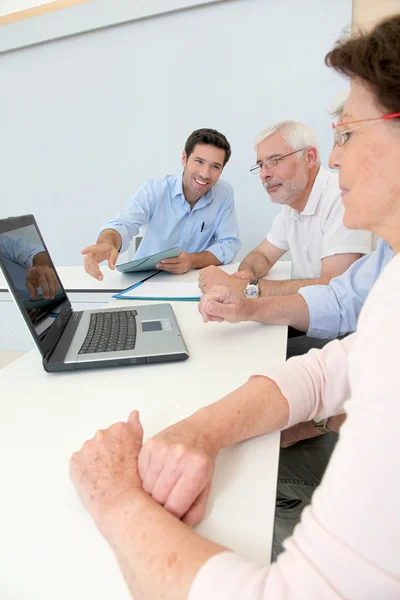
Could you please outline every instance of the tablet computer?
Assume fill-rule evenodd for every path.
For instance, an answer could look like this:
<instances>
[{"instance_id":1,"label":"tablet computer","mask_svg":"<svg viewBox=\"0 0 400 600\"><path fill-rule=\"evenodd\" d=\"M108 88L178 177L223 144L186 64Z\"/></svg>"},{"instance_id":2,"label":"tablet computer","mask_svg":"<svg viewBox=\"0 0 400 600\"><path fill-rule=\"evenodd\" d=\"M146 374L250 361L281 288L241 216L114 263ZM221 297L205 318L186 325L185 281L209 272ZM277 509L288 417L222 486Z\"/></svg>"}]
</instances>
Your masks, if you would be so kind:
<instances>
[{"instance_id":1,"label":"tablet computer","mask_svg":"<svg viewBox=\"0 0 400 600\"><path fill-rule=\"evenodd\" d=\"M141 271L156 270L156 264L160 262L163 258L174 258L179 256L180 252L179 247L175 247L152 255L117 265L116 264L116 269L121 272L125 272L127 273L132 272Z\"/></svg>"}]
</instances>

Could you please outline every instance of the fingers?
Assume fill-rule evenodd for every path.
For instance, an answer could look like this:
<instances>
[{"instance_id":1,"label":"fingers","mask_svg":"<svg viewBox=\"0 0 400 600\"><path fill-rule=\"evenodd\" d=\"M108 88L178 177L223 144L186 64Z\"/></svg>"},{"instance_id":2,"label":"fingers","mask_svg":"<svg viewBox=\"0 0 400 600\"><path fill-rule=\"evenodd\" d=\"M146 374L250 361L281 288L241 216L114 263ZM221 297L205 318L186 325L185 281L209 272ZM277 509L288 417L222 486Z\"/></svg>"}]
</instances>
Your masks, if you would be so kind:
<instances>
[{"instance_id":1,"label":"fingers","mask_svg":"<svg viewBox=\"0 0 400 600\"><path fill-rule=\"evenodd\" d=\"M228 287L220 285L215 286L206 294L206 298L220 302L228 303L233 302L237 298L237 294L232 290Z\"/></svg>"},{"instance_id":2,"label":"fingers","mask_svg":"<svg viewBox=\"0 0 400 600\"><path fill-rule=\"evenodd\" d=\"M199 280L199 286L203 294L204 294L209 291L214 284L216 282L211 281L210 279L206 280L203 279L201 282Z\"/></svg>"},{"instance_id":3,"label":"fingers","mask_svg":"<svg viewBox=\"0 0 400 600\"><path fill-rule=\"evenodd\" d=\"M189 451L184 444L180 443L169 445L153 438L146 443L139 454L138 465L139 474L142 480L142 487L157 502L179 518L185 515L194 504L197 498L209 483L213 472L213 462L206 454ZM201 504L194 514L201 513ZM208 499L206 495L204 502Z\"/></svg>"},{"instance_id":4,"label":"fingers","mask_svg":"<svg viewBox=\"0 0 400 600\"><path fill-rule=\"evenodd\" d=\"M101 281L103 280L103 275L99 267L97 259L95 254L86 254L84 260L84 267L86 272L93 277Z\"/></svg>"},{"instance_id":5,"label":"fingers","mask_svg":"<svg viewBox=\"0 0 400 600\"><path fill-rule=\"evenodd\" d=\"M213 265L210 265L199 270L199 279L208 275L218 270L219 270L217 266Z\"/></svg>"},{"instance_id":6,"label":"fingers","mask_svg":"<svg viewBox=\"0 0 400 600\"><path fill-rule=\"evenodd\" d=\"M190 468L185 468L181 476L177 481L164 504L164 508L179 518L184 516L205 488L209 480L209 473L207 473L207 466L204 459L200 456L193 457Z\"/></svg>"},{"instance_id":7,"label":"fingers","mask_svg":"<svg viewBox=\"0 0 400 600\"><path fill-rule=\"evenodd\" d=\"M156 266L157 269L161 270L175 274L182 274L186 272L182 266L178 264L174 265L167 265L162 263L158 263Z\"/></svg>"},{"instance_id":8,"label":"fingers","mask_svg":"<svg viewBox=\"0 0 400 600\"><path fill-rule=\"evenodd\" d=\"M202 314L204 322L207 322L213 320L221 321L226 320L230 322L236 322L240 320L238 316L238 306L237 299L233 294L232 296L230 289L223 286L215 286L212 290L208 292L201 298L199 306L199 312Z\"/></svg>"},{"instance_id":9,"label":"fingers","mask_svg":"<svg viewBox=\"0 0 400 600\"><path fill-rule=\"evenodd\" d=\"M182 518L183 522L190 527L194 527L200 523L204 517L211 489L211 484L208 484L204 489L198 496L195 501L184 516Z\"/></svg>"},{"instance_id":10,"label":"fingers","mask_svg":"<svg viewBox=\"0 0 400 600\"><path fill-rule=\"evenodd\" d=\"M143 489L150 494L152 494L153 488L165 465L167 458L167 448L154 439L149 439L143 447L139 455L138 464L139 473L142 480Z\"/></svg>"},{"instance_id":11,"label":"fingers","mask_svg":"<svg viewBox=\"0 0 400 600\"><path fill-rule=\"evenodd\" d=\"M26 282L26 286L32 298L36 298L38 295L36 287L27 279Z\"/></svg>"},{"instance_id":12,"label":"fingers","mask_svg":"<svg viewBox=\"0 0 400 600\"><path fill-rule=\"evenodd\" d=\"M234 273L233 274L234 277L238 279L245 280L253 278L253 275L251 274L247 271L243 270L244 271L238 271Z\"/></svg>"},{"instance_id":13,"label":"fingers","mask_svg":"<svg viewBox=\"0 0 400 600\"><path fill-rule=\"evenodd\" d=\"M223 285L231 287L235 285L235 283L231 275L225 272L221 269L215 266L210 266L201 270L199 276L199 286L204 294L217 285Z\"/></svg>"},{"instance_id":14,"label":"fingers","mask_svg":"<svg viewBox=\"0 0 400 600\"><path fill-rule=\"evenodd\" d=\"M200 300L198 307L198 311L202 316L204 324L205 323L209 322L211 319L207 309L208 305L208 302L205 295Z\"/></svg>"},{"instance_id":15,"label":"fingers","mask_svg":"<svg viewBox=\"0 0 400 600\"><path fill-rule=\"evenodd\" d=\"M43 296L46 299L53 299L55 295L58 288L58 282L55 275L53 269L46 267L37 267L39 279L38 280L39 286L42 290Z\"/></svg>"},{"instance_id":16,"label":"fingers","mask_svg":"<svg viewBox=\"0 0 400 600\"><path fill-rule=\"evenodd\" d=\"M57 292L59 286L57 278L53 270L54 269L49 269L48 272L47 279L48 279L50 298L54 298Z\"/></svg>"},{"instance_id":17,"label":"fingers","mask_svg":"<svg viewBox=\"0 0 400 600\"><path fill-rule=\"evenodd\" d=\"M92 245L82 250L81 252L84 256L84 266L85 270L88 274L101 281L104 279L103 275L99 267L99 263L105 260L108 260L108 266L111 270L115 270L115 265L118 258L118 251L112 244L104 243L100 243L98 244Z\"/></svg>"},{"instance_id":18,"label":"fingers","mask_svg":"<svg viewBox=\"0 0 400 600\"><path fill-rule=\"evenodd\" d=\"M108 259L108 266L111 270L115 270L115 265L117 261L118 257L118 252L115 248L110 254L110 255Z\"/></svg>"},{"instance_id":19,"label":"fingers","mask_svg":"<svg viewBox=\"0 0 400 600\"><path fill-rule=\"evenodd\" d=\"M177 267L173 265L168 265L161 262L162 263L157 263L156 266L157 269L162 270L173 273L177 272L176 271Z\"/></svg>"},{"instance_id":20,"label":"fingers","mask_svg":"<svg viewBox=\"0 0 400 600\"><path fill-rule=\"evenodd\" d=\"M220 323L225 321L225 318L221 317L211 316L209 314L208 319L208 321L211 322L218 322Z\"/></svg>"},{"instance_id":21,"label":"fingers","mask_svg":"<svg viewBox=\"0 0 400 600\"><path fill-rule=\"evenodd\" d=\"M43 298L47 300L51 298L49 286L48 281L45 275L43 273L43 275L39 277L39 286L42 290Z\"/></svg>"},{"instance_id":22,"label":"fingers","mask_svg":"<svg viewBox=\"0 0 400 600\"><path fill-rule=\"evenodd\" d=\"M204 323L213 322L223 322L225 318L217 317L210 315L207 311L207 304L203 302L202 304L202 302L203 298L201 298L198 306L198 310L202 317Z\"/></svg>"},{"instance_id":23,"label":"fingers","mask_svg":"<svg viewBox=\"0 0 400 600\"><path fill-rule=\"evenodd\" d=\"M86 255L92 253L96 251L96 244L92 245L83 249L81 252L82 255Z\"/></svg>"},{"instance_id":24,"label":"fingers","mask_svg":"<svg viewBox=\"0 0 400 600\"><path fill-rule=\"evenodd\" d=\"M39 267L34 267L37 278L36 283L36 287L40 287L44 298L47 299L49 298L49 289L48 282L46 276L45 270L43 268Z\"/></svg>"},{"instance_id":25,"label":"fingers","mask_svg":"<svg viewBox=\"0 0 400 600\"><path fill-rule=\"evenodd\" d=\"M214 265L209 266L204 268L200 270L198 280L200 289L202 289L203 293L207 291L211 287L218 282L218 274L222 272Z\"/></svg>"},{"instance_id":26,"label":"fingers","mask_svg":"<svg viewBox=\"0 0 400 600\"><path fill-rule=\"evenodd\" d=\"M158 270L161 270L175 274L184 274L192 268L191 263L190 255L181 252L178 257L164 259L155 265Z\"/></svg>"},{"instance_id":27,"label":"fingers","mask_svg":"<svg viewBox=\"0 0 400 600\"><path fill-rule=\"evenodd\" d=\"M159 461L150 461L148 466L144 474L143 478L139 467L139 473L141 476L143 489L149 494L152 495L154 486L158 479L164 467L163 462ZM171 487L175 484L174 480Z\"/></svg>"},{"instance_id":28,"label":"fingers","mask_svg":"<svg viewBox=\"0 0 400 600\"><path fill-rule=\"evenodd\" d=\"M152 487L151 494L153 499L160 504L164 506L166 503L172 491L178 480L177 475L176 466L169 463L167 463L163 468L159 474Z\"/></svg>"},{"instance_id":29,"label":"fingers","mask_svg":"<svg viewBox=\"0 0 400 600\"><path fill-rule=\"evenodd\" d=\"M138 438L141 444L143 441L143 429L142 425L140 421L140 416L138 410L133 410L128 417L128 422L131 426L134 432Z\"/></svg>"},{"instance_id":30,"label":"fingers","mask_svg":"<svg viewBox=\"0 0 400 600\"><path fill-rule=\"evenodd\" d=\"M225 320L228 312L228 307L218 302L211 300L206 300L202 308L202 314L207 316L208 320L215 320L217 317L221 321Z\"/></svg>"},{"instance_id":31,"label":"fingers","mask_svg":"<svg viewBox=\"0 0 400 600\"><path fill-rule=\"evenodd\" d=\"M178 256L179 257L163 259L160 264L169 265L179 264L181 262L181 258Z\"/></svg>"},{"instance_id":32,"label":"fingers","mask_svg":"<svg viewBox=\"0 0 400 600\"><path fill-rule=\"evenodd\" d=\"M138 461L138 469L142 482L149 467L150 463L151 456L149 450L149 442L147 442L147 443L143 445L139 454Z\"/></svg>"}]
</instances>

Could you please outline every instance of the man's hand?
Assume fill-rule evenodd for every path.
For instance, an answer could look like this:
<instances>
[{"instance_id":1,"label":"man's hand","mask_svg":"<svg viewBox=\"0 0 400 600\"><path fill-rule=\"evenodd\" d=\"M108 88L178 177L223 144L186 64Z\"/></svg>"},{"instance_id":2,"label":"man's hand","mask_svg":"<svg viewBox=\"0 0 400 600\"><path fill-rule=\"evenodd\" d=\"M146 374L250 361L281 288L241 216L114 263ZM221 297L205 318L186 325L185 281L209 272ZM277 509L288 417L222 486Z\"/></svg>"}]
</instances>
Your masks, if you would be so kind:
<instances>
[{"instance_id":1,"label":"man's hand","mask_svg":"<svg viewBox=\"0 0 400 600\"><path fill-rule=\"evenodd\" d=\"M248 270L241 270L234 273L233 274L234 277L238 279L245 280L249 280L255 278L255 273Z\"/></svg>"},{"instance_id":2,"label":"man's hand","mask_svg":"<svg viewBox=\"0 0 400 600\"><path fill-rule=\"evenodd\" d=\"M92 245L82 250L81 252L84 256L84 267L86 272L93 277L101 281L104 277L99 267L99 263L105 260L108 260L108 266L111 270L115 270L115 265L118 258L118 250L111 244L104 242Z\"/></svg>"},{"instance_id":3,"label":"man's hand","mask_svg":"<svg viewBox=\"0 0 400 600\"><path fill-rule=\"evenodd\" d=\"M235 291L223 286L215 286L201 298L199 305L199 311L202 316L205 323L211 321L237 323L246 320L251 320L251 316L255 305L256 299L250 299L246 298L243 292L239 294Z\"/></svg>"},{"instance_id":4,"label":"man's hand","mask_svg":"<svg viewBox=\"0 0 400 600\"><path fill-rule=\"evenodd\" d=\"M291 446L302 440L314 438L324 434L319 431L310 420L309 422L305 422L299 423L281 432L281 439L280 444L282 448L286 448Z\"/></svg>"},{"instance_id":5,"label":"man's hand","mask_svg":"<svg viewBox=\"0 0 400 600\"><path fill-rule=\"evenodd\" d=\"M159 263L155 265L157 269L166 271L171 273L178 274L184 274L192 268L192 262L191 255L183 252L180 252L179 256L175 258L168 258L164 259Z\"/></svg>"},{"instance_id":6,"label":"man's hand","mask_svg":"<svg viewBox=\"0 0 400 600\"><path fill-rule=\"evenodd\" d=\"M199 275L199 287L203 294L209 291L213 287L217 285L223 285L242 293L248 282L245 283L242 278L238 278L234 276L230 275L214 265L211 265L200 270Z\"/></svg>"},{"instance_id":7,"label":"man's hand","mask_svg":"<svg viewBox=\"0 0 400 600\"><path fill-rule=\"evenodd\" d=\"M35 298L39 295L37 290L40 286L44 299L53 299L55 296L59 287L57 277L53 268L48 266L33 266L28 269L25 284L32 298Z\"/></svg>"},{"instance_id":8,"label":"man's hand","mask_svg":"<svg viewBox=\"0 0 400 600\"><path fill-rule=\"evenodd\" d=\"M97 431L93 439L84 443L80 451L73 454L70 461L70 476L80 498L100 529L103 517L129 493L141 490L142 484L138 471L138 457L142 446L143 432L137 411L133 411L129 417L127 423L121 422L113 425L107 429Z\"/></svg>"},{"instance_id":9,"label":"man's hand","mask_svg":"<svg viewBox=\"0 0 400 600\"><path fill-rule=\"evenodd\" d=\"M291 446L302 440L314 438L324 434L319 431L311 421L297 424L281 432L281 447L284 448ZM346 413L341 414L329 417L327 424L329 431L333 433L338 433L342 425L346 419Z\"/></svg>"},{"instance_id":10,"label":"man's hand","mask_svg":"<svg viewBox=\"0 0 400 600\"><path fill-rule=\"evenodd\" d=\"M144 490L150 494L152 498L191 527L198 524L204 516L209 495L216 457L219 449L213 448L207 436L207 429L202 422L196 422L196 415L178 423L161 432L146 442L140 453L139 460L139 471L143 484Z\"/></svg>"}]
</instances>

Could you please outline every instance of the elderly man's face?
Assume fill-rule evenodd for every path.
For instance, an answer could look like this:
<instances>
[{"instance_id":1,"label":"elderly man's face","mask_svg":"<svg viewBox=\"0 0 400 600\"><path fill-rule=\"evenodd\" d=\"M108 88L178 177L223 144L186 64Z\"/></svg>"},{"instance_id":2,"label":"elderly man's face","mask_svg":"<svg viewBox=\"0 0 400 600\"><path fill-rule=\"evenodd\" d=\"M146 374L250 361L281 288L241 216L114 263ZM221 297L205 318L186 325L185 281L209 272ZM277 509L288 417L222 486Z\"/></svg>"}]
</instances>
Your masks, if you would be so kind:
<instances>
[{"instance_id":1,"label":"elderly man's face","mask_svg":"<svg viewBox=\"0 0 400 600\"><path fill-rule=\"evenodd\" d=\"M307 185L308 179L309 169L307 164L306 151L293 154L279 161L275 167L271 168L267 166L270 159L282 157L293 152L293 148L286 143L281 133L276 132L261 142L257 147L257 163L263 166L260 175L261 181L270 198L274 203L291 205L296 201Z\"/></svg>"},{"instance_id":2,"label":"elderly man's face","mask_svg":"<svg viewBox=\"0 0 400 600\"><path fill-rule=\"evenodd\" d=\"M342 194L342 199L345 210L344 223L348 228L369 230L385 238L389 243L396 244L396 237L400 237L400 180L399 176L400 152L400 122L376 120L369 122L389 112L379 107L374 96L362 83L354 81L340 121L343 125L336 130L343 135L343 146L335 146L330 157L330 166L339 170L339 184ZM356 123L345 124L351 121L360 121Z\"/></svg>"}]
</instances>

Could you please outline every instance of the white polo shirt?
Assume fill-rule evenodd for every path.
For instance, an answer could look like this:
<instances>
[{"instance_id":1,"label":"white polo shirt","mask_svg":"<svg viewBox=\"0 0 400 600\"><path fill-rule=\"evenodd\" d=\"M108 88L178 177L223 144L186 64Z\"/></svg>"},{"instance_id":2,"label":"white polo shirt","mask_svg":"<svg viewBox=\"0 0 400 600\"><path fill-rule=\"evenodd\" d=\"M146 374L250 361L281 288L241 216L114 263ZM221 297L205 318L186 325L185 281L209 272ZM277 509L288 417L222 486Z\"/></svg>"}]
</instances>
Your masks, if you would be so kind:
<instances>
[{"instance_id":1,"label":"white polo shirt","mask_svg":"<svg viewBox=\"0 0 400 600\"><path fill-rule=\"evenodd\" d=\"M324 168L320 167L307 203L302 214L286 205L282 209L273 222L272 228L267 236L267 240L276 247L286 251L290 251L292 256L292 279L301 279L318 278L321 274L321 259L337 254L352 253L368 254L372 248L372 233L361 230L350 230L343 225L344 209L338 184L338 176Z\"/></svg>"}]
</instances>

